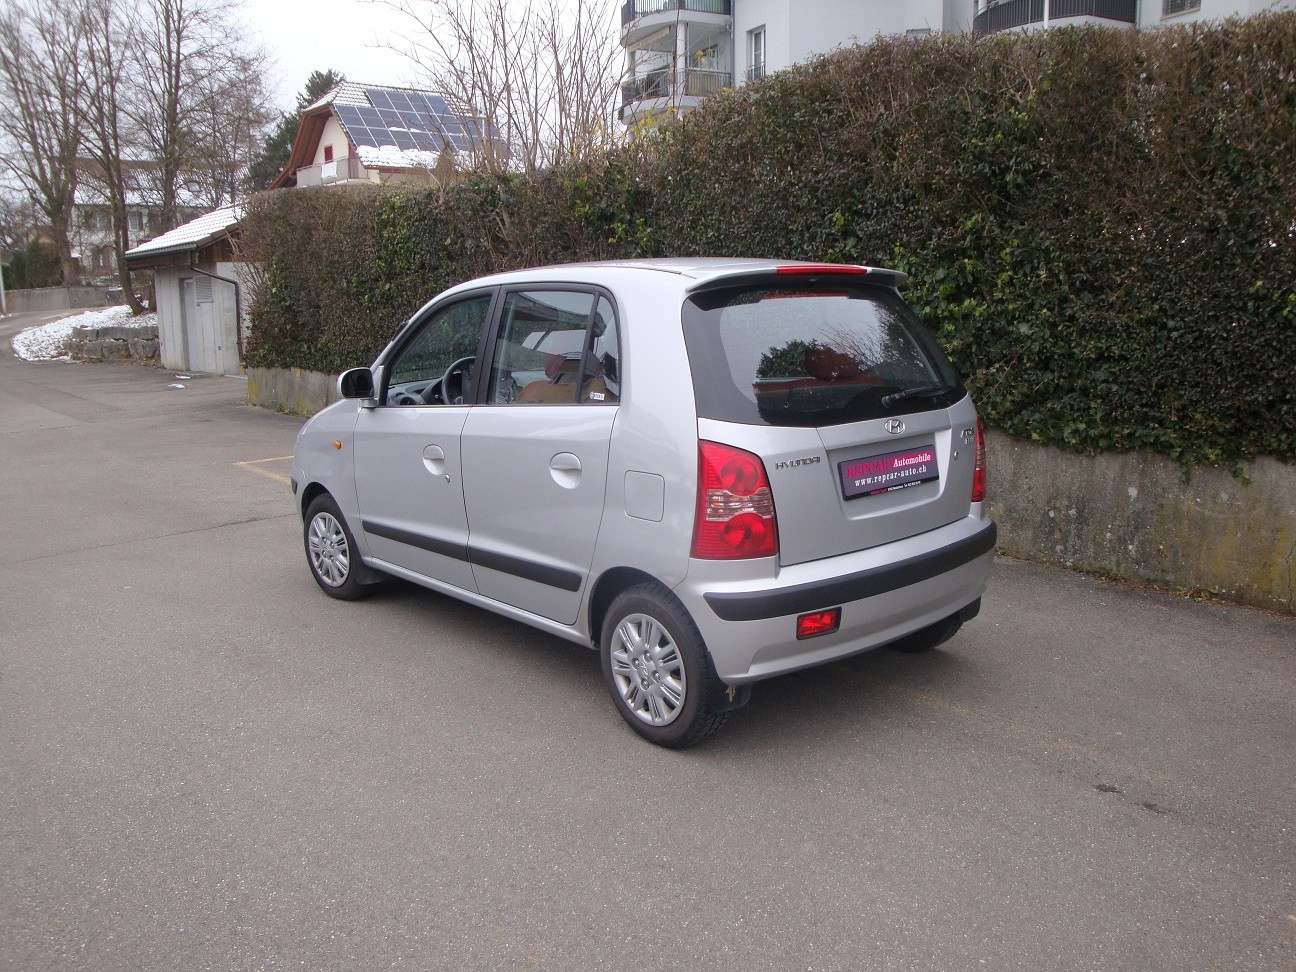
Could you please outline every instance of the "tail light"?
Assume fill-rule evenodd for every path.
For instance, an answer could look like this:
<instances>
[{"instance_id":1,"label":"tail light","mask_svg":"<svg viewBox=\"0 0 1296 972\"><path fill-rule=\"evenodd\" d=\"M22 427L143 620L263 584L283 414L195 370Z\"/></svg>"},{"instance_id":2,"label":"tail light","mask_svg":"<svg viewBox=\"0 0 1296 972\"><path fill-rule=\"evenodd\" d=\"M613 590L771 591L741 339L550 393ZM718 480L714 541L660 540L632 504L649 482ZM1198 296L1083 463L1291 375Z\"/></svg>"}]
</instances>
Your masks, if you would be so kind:
<instances>
[{"instance_id":1,"label":"tail light","mask_svg":"<svg viewBox=\"0 0 1296 972\"><path fill-rule=\"evenodd\" d=\"M702 440L699 444L699 469L696 516L691 553L693 558L720 560L764 557L776 555L778 550L776 517L768 478L762 460L752 453L725 445Z\"/></svg>"},{"instance_id":2,"label":"tail light","mask_svg":"<svg viewBox=\"0 0 1296 972\"><path fill-rule=\"evenodd\" d=\"M971 498L971 502L984 502L986 494L986 457L982 427L979 418L976 427L976 454Z\"/></svg>"}]
</instances>

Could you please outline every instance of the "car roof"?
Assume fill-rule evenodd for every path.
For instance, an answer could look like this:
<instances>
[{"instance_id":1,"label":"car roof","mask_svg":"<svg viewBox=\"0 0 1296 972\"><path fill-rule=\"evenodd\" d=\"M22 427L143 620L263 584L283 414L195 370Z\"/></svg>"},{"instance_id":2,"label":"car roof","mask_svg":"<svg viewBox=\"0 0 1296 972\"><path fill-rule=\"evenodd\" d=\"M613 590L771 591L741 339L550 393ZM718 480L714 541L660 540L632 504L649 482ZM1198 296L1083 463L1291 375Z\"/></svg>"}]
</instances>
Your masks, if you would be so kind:
<instances>
[{"instance_id":1,"label":"car roof","mask_svg":"<svg viewBox=\"0 0 1296 972\"><path fill-rule=\"evenodd\" d=\"M500 273L465 282L452 290L490 285L494 286L557 280L574 283L603 283L603 270L635 270L645 272L670 274L683 278L683 290L690 291L722 278L770 274L782 267L821 267L829 274L838 268L877 274L877 281L885 286L898 287L907 281L907 275L887 268L852 265L816 263L807 261L720 257L678 257L674 258L631 259L549 265Z\"/></svg>"}]
</instances>

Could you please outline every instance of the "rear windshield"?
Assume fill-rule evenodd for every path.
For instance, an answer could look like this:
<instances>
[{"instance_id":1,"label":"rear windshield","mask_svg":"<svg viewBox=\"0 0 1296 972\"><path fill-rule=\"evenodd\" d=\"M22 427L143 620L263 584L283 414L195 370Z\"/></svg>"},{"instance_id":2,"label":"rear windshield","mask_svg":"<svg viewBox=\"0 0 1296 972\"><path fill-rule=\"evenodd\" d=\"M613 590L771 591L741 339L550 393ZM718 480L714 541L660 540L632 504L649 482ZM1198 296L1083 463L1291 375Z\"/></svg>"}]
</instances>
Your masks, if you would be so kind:
<instances>
[{"instance_id":1,"label":"rear windshield","mask_svg":"<svg viewBox=\"0 0 1296 972\"><path fill-rule=\"evenodd\" d=\"M748 283L694 294L684 305L683 322L699 416L749 424L812 426L839 424L949 407L965 395L961 380L928 331L894 291L882 287L824 281L809 287L778 282Z\"/></svg>"}]
</instances>

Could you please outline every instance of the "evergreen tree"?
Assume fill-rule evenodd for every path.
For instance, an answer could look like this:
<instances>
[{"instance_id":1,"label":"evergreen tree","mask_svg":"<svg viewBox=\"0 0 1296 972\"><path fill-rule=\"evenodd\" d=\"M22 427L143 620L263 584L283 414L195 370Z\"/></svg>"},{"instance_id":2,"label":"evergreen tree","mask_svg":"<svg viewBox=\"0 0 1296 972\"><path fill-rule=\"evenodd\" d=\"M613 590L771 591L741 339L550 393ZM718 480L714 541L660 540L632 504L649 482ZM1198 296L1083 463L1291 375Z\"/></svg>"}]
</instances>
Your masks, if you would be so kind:
<instances>
[{"instance_id":1,"label":"evergreen tree","mask_svg":"<svg viewBox=\"0 0 1296 972\"><path fill-rule=\"evenodd\" d=\"M345 79L344 75L330 69L325 71L314 71L308 78L303 92L299 94L294 112L282 114L279 122L269 135L263 148L250 167L247 183L248 191L258 191L268 188L289 161L293 142L297 134L303 112L308 107Z\"/></svg>"}]
</instances>

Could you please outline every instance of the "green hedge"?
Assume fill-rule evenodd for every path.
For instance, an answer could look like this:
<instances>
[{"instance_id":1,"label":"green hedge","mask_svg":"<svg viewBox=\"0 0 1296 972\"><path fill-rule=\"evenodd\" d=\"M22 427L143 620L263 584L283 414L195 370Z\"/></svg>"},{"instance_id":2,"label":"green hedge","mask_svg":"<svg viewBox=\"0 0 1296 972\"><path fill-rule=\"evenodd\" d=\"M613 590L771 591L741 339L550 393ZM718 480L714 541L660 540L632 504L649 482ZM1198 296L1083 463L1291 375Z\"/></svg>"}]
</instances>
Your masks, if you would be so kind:
<instances>
[{"instance_id":1,"label":"green hedge","mask_svg":"<svg viewBox=\"0 0 1296 972\"><path fill-rule=\"evenodd\" d=\"M244 224L245 245L260 267L248 363L333 370L369 361L417 306L450 284L490 271L549 263L620 256L713 254L869 262L898 267L913 277L909 293L965 375L987 420L1013 435L1082 450L1149 447L1185 462L1232 463L1259 454L1296 456L1296 16L1290 13L1151 32L1067 28L1029 35L878 40L717 97L604 158L526 180L470 181L444 191L300 190L259 196Z\"/></svg>"}]
</instances>

